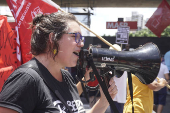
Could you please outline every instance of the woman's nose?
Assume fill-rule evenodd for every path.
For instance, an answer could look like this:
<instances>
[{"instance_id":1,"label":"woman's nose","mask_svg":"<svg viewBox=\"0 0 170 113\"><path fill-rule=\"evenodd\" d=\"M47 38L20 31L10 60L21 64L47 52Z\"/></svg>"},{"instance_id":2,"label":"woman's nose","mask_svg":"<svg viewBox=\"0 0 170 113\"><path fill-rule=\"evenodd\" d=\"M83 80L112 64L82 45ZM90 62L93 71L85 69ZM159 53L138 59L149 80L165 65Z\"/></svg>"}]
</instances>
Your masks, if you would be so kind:
<instances>
[{"instance_id":1,"label":"woman's nose","mask_svg":"<svg viewBox=\"0 0 170 113\"><path fill-rule=\"evenodd\" d=\"M83 47L84 47L84 42L82 41L81 40L78 44L78 46Z\"/></svg>"}]
</instances>

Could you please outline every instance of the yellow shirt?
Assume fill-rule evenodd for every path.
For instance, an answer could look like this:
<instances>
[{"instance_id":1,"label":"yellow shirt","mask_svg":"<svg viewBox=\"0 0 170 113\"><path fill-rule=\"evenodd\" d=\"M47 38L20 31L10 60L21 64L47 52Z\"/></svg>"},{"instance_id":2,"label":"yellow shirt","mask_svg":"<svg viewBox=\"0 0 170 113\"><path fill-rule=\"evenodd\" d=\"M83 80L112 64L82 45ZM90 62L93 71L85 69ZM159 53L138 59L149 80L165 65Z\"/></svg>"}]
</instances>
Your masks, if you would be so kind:
<instances>
[{"instance_id":1,"label":"yellow shirt","mask_svg":"<svg viewBox=\"0 0 170 113\"><path fill-rule=\"evenodd\" d=\"M132 74L133 91L133 99L134 113L152 113L153 107L153 92L147 85L140 82L138 78L134 75ZM127 84L127 98L126 102L124 106L124 110L123 113L131 113L132 111L132 104L130 95L128 81Z\"/></svg>"}]
</instances>

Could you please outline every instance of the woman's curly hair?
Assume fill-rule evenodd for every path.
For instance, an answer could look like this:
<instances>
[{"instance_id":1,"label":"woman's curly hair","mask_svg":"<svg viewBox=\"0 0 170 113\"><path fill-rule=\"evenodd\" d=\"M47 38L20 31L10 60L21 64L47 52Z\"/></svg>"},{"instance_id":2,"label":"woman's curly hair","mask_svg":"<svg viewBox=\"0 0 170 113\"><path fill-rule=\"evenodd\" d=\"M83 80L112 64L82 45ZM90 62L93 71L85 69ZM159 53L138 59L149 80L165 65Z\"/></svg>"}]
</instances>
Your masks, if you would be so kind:
<instances>
[{"instance_id":1,"label":"woman's curly hair","mask_svg":"<svg viewBox=\"0 0 170 113\"><path fill-rule=\"evenodd\" d=\"M69 13L55 12L57 13L47 14L37 14L35 18L33 20L31 24L32 31L31 44L31 51L33 55L38 55L47 51L47 48L49 48L49 52L54 54L54 58L58 53L59 49L59 46L58 41L61 39L62 35L68 31L68 26L67 22L69 21L73 21L77 22L77 20L75 16L73 14ZM52 37L52 44L49 44L49 34L52 33L55 35L53 36ZM55 54L52 52L56 49L57 50Z\"/></svg>"}]
</instances>

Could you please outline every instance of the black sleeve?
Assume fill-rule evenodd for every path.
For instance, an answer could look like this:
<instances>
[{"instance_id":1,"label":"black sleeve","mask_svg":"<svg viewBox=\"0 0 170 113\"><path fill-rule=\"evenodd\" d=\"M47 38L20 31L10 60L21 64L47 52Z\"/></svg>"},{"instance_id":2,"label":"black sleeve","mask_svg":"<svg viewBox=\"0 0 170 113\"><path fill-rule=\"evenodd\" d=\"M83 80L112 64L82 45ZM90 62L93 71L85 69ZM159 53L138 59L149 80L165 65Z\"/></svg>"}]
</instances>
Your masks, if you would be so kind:
<instances>
[{"instance_id":1,"label":"black sleeve","mask_svg":"<svg viewBox=\"0 0 170 113\"><path fill-rule=\"evenodd\" d=\"M4 84L4 85L0 94L0 106L3 107L9 108L19 112L20 113L31 113L32 111L35 107L36 101L37 89L35 81L35 79L27 73L18 71L13 72L10 76Z\"/></svg>"}]
</instances>

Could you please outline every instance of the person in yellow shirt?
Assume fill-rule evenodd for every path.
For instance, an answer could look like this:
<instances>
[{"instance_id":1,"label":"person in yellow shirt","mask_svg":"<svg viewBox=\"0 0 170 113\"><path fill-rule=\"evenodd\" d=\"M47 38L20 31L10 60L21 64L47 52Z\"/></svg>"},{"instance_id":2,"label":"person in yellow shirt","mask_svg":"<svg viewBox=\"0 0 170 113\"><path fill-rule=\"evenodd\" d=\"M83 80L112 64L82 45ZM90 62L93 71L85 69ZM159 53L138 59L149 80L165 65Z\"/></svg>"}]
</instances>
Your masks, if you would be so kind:
<instances>
[{"instance_id":1,"label":"person in yellow shirt","mask_svg":"<svg viewBox=\"0 0 170 113\"><path fill-rule=\"evenodd\" d=\"M147 85L140 82L140 80L133 74L132 73L132 77L133 93L133 99L134 113L152 113L153 107L153 91L157 91L161 89L162 88L167 85L167 83L165 79L161 78L160 78L159 82L155 81L154 81L150 84ZM127 83L127 95L126 104L125 102L123 113L131 113L132 111L132 104L129 90L129 86Z\"/></svg>"}]
</instances>

